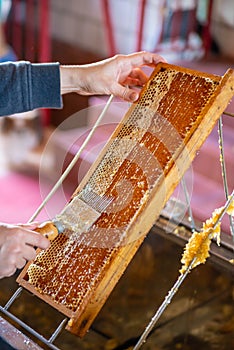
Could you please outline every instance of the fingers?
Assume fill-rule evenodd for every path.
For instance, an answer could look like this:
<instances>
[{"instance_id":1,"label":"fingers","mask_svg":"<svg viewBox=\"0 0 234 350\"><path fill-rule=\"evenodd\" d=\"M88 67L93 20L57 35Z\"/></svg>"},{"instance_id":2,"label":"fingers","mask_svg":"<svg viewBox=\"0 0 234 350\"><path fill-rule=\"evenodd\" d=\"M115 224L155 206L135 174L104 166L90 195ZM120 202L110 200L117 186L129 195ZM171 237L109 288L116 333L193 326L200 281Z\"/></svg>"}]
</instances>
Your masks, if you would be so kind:
<instances>
[{"instance_id":1,"label":"fingers","mask_svg":"<svg viewBox=\"0 0 234 350\"><path fill-rule=\"evenodd\" d=\"M25 261L27 261L34 260L36 257L36 253L35 249L29 246L25 246L22 256Z\"/></svg>"},{"instance_id":2,"label":"fingers","mask_svg":"<svg viewBox=\"0 0 234 350\"><path fill-rule=\"evenodd\" d=\"M139 95L138 92L126 86L121 86L123 85L117 83L113 85L113 92L112 92L114 95L123 99L126 101L133 103L134 102L138 99Z\"/></svg>"},{"instance_id":3,"label":"fingers","mask_svg":"<svg viewBox=\"0 0 234 350\"><path fill-rule=\"evenodd\" d=\"M37 226L38 228L39 222L30 222L32 223L27 223L21 224L23 223L18 223L17 226L20 227L30 230L34 230Z\"/></svg>"},{"instance_id":4,"label":"fingers","mask_svg":"<svg viewBox=\"0 0 234 350\"><path fill-rule=\"evenodd\" d=\"M25 230L24 240L25 244L35 247L37 247L41 249L46 249L48 248L50 244L49 240L42 235L36 232L28 230Z\"/></svg>"},{"instance_id":5,"label":"fingers","mask_svg":"<svg viewBox=\"0 0 234 350\"><path fill-rule=\"evenodd\" d=\"M144 66L149 66L153 67L157 65L160 62L166 62L164 58L161 56L157 54L144 51L140 52L139 52L127 55L119 55L115 56L115 59L120 63L122 67L125 67L125 69L131 69Z\"/></svg>"},{"instance_id":6,"label":"fingers","mask_svg":"<svg viewBox=\"0 0 234 350\"><path fill-rule=\"evenodd\" d=\"M8 253L8 257L4 259L4 266L1 262L2 259L0 257L0 279L4 277L9 277L13 275L16 271L18 269L22 269L25 265L27 261L26 259L20 256L12 254L13 255L9 255Z\"/></svg>"},{"instance_id":7,"label":"fingers","mask_svg":"<svg viewBox=\"0 0 234 350\"><path fill-rule=\"evenodd\" d=\"M136 67L144 65L153 66L154 66L160 62L166 62L164 58L161 56L157 54L144 51L140 52L128 55L125 57L129 57L130 60L131 58L132 64Z\"/></svg>"},{"instance_id":8,"label":"fingers","mask_svg":"<svg viewBox=\"0 0 234 350\"><path fill-rule=\"evenodd\" d=\"M143 51L143 52L134 53L129 55L119 55L115 56L118 68L118 73L117 84L115 84L112 93L117 96L127 101L131 102L135 102L139 97L139 93L130 87L137 86L143 86L148 81L148 77L143 71L140 67L145 66L155 66L160 62L166 62L161 56L156 54ZM126 87L127 84L129 88Z\"/></svg>"},{"instance_id":9,"label":"fingers","mask_svg":"<svg viewBox=\"0 0 234 350\"><path fill-rule=\"evenodd\" d=\"M148 81L148 77L142 70L138 68L134 68L130 73L126 79L122 82L121 83L125 85L134 86L142 86Z\"/></svg>"},{"instance_id":10,"label":"fingers","mask_svg":"<svg viewBox=\"0 0 234 350\"><path fill-rule=\"evenodd\" d=\"M16 269L20 269L23 268L27 261L35 259L36 255L35 247L45 249L49 247L50 243L46 238L38 233L24 228L19 226L1 226L0 229L0 278L7 277L15 273Z\"/></svg>"},{"instance_id":11,"label":"fingers","mask_svg":"<svg viewBox=\"0 0 234 350\"><path fill-rule=\"evenodd\" d=\"M5 268L1 268L1 265L0 268L0 279L4 278L5 277L9 277L11 276L16 272L17 268L13 266L6 266Z\"/></svg>"},{"instance_id":12,"label":"fingers","mask_svg":"<svg viewBox=\"0 0 234 350\"><path fill-rule=\"evenodd\" d=\"M36 222L32 222L34 223L26 224L18 224L17 227L19 227L23 228L24 230L20 233L20 229L18 228L19 234L22 234L25 237L21 237L24 239L25 243L34 247L37 247L41 249L47 249L49 246L50 242L42 235L37 232L34 231L32 231L38 227L38 223Z\"/></svg>"},{"instance_id":13,"label":"fingers","mask_svg":"<svg viewBox=\"0 0 234 350\"><path fill-rule=\"evenodd\" d=\"M143 52L142 52L144 63L144 65L154 66L161 62L166 62L166 60L161 56L155 53Z\"/></svg>"},{"instance_id":14,"label":"fingers","mask_svg":"<svg viewBox=\"0 0 234 350\"><path fill-rule=\"evenodd\" d=\"M148 77L141 69L137 68L136 68L134 69L133 69L129 75L132 78L138 80L138 83L139 81L142 85L144 84L148 81Z\"/></svg>"},{"instance_id":15,"label":"fingers","mask_svg":"<svg viewBox=\"0 0 234 350\"><path fill-rule=\"evenodd\" d=\"M27 261L27 260L21 257L18 257L18 258L15 263L16 270L17 269L22 269L25 265Z\"/></svg>"}]
</instances>

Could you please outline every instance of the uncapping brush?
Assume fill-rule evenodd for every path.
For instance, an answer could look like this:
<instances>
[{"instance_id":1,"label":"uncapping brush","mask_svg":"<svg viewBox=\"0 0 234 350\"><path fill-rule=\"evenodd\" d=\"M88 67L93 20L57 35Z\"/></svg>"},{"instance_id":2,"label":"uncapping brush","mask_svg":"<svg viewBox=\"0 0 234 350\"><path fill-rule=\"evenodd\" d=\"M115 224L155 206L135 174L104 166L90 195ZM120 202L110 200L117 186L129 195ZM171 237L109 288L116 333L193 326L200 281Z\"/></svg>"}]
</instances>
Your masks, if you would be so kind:
<instances>
[{"instance_id":1,"label":"uncapping brush","mask_svg":"<svg viewBox=\"0 0 234 350\"><path fill-rule=\"evenodd\" d=\"M88 187L79 194L72 199L70 203L66 205L62 212L55 217L52 221L48 221L41 224L34 230L43 235L51 241L55 239L59 234L67 230L74 232L84 232L88 230L92 225L96 221L112 202L114 198L105 196L106 195L101 196L97 194Z\"/></svg>"}]
</instances>

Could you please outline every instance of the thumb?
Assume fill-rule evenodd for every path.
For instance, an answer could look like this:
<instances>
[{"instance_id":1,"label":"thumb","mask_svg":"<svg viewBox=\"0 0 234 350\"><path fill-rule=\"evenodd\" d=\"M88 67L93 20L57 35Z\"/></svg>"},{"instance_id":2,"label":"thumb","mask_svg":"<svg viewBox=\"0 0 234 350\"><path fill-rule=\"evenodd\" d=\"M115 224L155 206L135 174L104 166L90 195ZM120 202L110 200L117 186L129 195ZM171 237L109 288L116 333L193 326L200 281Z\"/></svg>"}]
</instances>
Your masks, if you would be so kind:
<instances>
[{"instance_id":1,"label":"thumb","mask_svg":"<svg viewBox=\"0 0 234 350\"><path fill-rule=\"evenodd\" d=\"M16 225L26 229L33 230L38 227L39 223L40 222L30 222L32 223L28 223L22 224L23 223L19 223Z\"/></svg>"},{"instance_id":2,"label":"thumb","mask_svg":"<svg viewBox=\"0 0 234 350\"><path fill-rule=\"evenodd\" d=\"M130 102L134 102L138 99L139 95L138 92L132 89L127 86L122 86L122 85L117 83L113 88L113 89L112 93L116 96L121 98L126 101Z\"/></svg>"}]
</instances>

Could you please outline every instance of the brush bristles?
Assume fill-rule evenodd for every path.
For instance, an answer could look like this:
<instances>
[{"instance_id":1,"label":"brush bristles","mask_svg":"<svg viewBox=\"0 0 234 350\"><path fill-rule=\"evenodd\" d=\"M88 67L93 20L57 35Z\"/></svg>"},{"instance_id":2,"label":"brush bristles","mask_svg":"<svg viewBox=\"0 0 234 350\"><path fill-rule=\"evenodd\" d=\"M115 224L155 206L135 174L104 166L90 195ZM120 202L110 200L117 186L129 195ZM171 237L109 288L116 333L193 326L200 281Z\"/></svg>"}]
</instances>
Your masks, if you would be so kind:
<instances>
[{"instance_id":1,"label":"brush bristles","mask_svg":"<svg viewBox=\"0 0 234 350\"><path fill-rule=\"evenodd\" d=\"M109 197L104 196L106 195L101 196L97 194L90 189L85 189L87 190L82 191L79 197L81 199L87 204L91 206L92 208L101 213L105 211L105 210L110 204L113 200L113 198Z\"/></svg>"}]
</instances>

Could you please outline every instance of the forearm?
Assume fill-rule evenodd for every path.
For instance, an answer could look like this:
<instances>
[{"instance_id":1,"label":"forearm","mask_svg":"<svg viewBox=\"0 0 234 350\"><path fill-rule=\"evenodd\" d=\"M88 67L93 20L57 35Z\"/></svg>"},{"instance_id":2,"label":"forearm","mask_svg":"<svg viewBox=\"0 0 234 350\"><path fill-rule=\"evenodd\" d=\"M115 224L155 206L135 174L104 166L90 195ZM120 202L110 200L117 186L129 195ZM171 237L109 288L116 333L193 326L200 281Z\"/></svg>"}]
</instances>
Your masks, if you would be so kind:
<instances>
[{"instance_id":1,"label":"forearm","mask_svg":"<svg viewBox=\"0 0 234 350\"><path fill-rule=\"evenodd\" d=\"M74 92L84 95L88 95L92 94L92 93L88 91L90 87L87 87L87 82L88 84L89 77L92 71L92 65L60 65L60 77L61 93L62 95L67 93Z\"/></svg>"},{"instance_id":2,"label":"forearm","mask_svg":"<svg viewBox=\"0 0 234 350\"><path fill-rule=\"evenodd\" d=\"M23 112L39 108L62 108L62 102L60 92L60 72L58 63L38 64L30 64L32 63L21 61L23 62L9 63L4 63L0 64L0 116Z\"/></svg>"},{"instance_id":3,"label":"forearm","mask_svg":"<svg viewBox=\"0 0 234 350\"><path fill-rule=\"evenodd\" d=\"M143 52L128 55L117 55L113 57L102 61L87 65L64 66L57 63L39 64L33 64L24 61L20 62L4 63L0 64L0 116L23 112L38 108L62 108L62 102L61 94L75 92L84 95L91 95L95 94L108 95L112 94L123 99L130 102L134 102L137 100L139 93L135 91L134 86L142 86L147 82L147 77L140 67L146 65L154 67L159 62L164 61L160 55Z\"/></svg>"}]
</instances>

